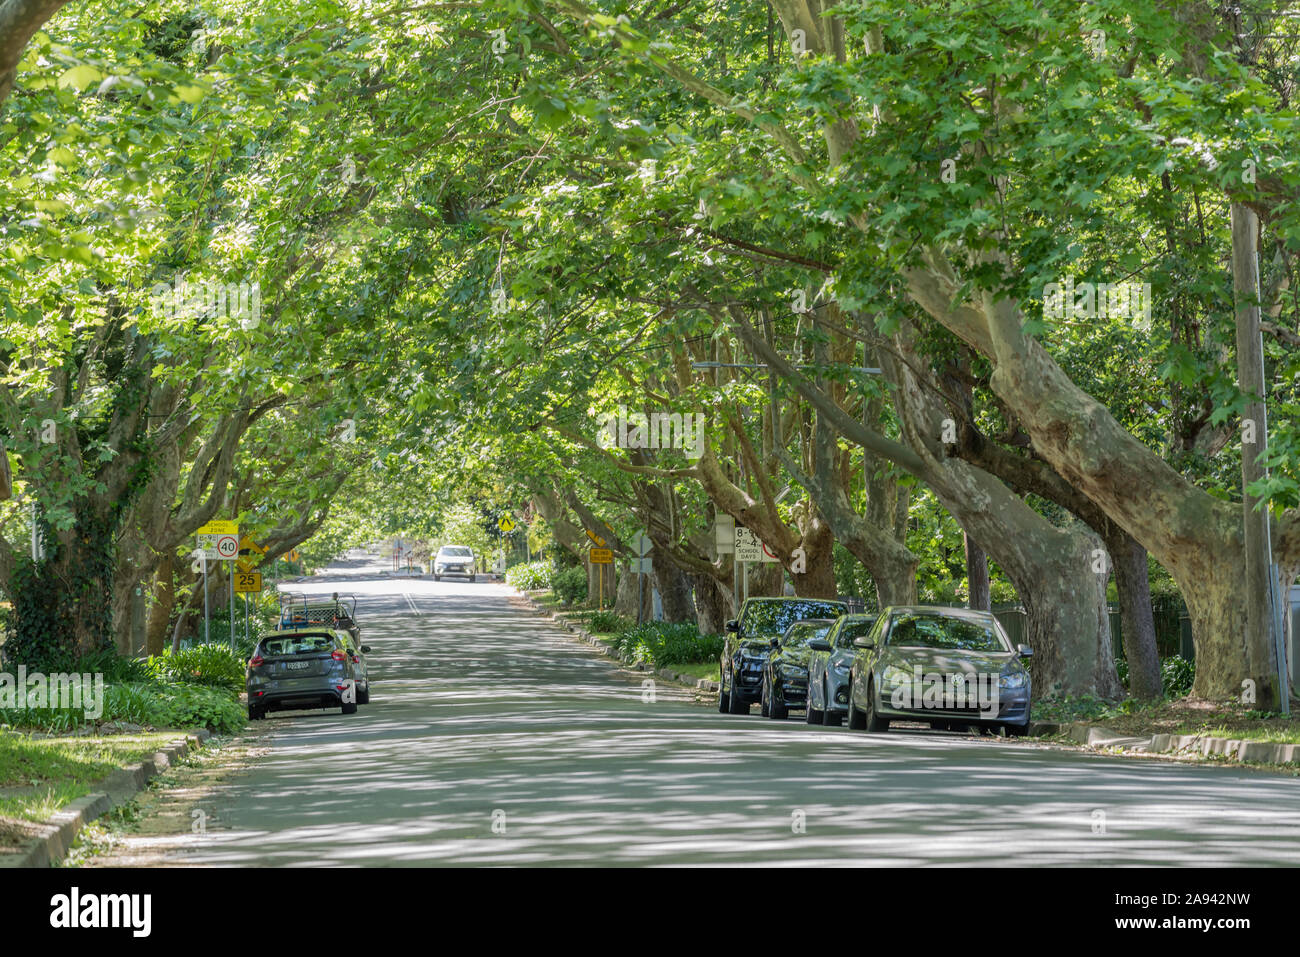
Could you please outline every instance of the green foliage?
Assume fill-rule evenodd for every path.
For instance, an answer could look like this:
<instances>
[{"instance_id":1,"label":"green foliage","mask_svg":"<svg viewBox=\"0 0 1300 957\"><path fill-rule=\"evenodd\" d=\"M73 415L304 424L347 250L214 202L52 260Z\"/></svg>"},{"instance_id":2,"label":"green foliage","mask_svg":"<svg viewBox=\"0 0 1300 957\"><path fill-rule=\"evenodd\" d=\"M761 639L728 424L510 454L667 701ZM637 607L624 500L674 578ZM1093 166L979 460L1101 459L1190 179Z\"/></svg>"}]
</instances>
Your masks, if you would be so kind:
<instances>
[{"instance_id":1,"label":"green foliage","mask_svg":"<svg viewBox=\"0 0 1300 957\"><path fill-rule=\"evenodd\" d=\"M615 636L612 646L620 658L633 663L651 663L657 667L669 665L712 662L720 657L724 643L722 636L701 635L695 626L688 623L648 622L631 628Z\"/></svg>"},{"instance_id":2,"label":"green foliage","mask_svg":"<svg viewBox=\"0 0 1300 957\"><path fill-rule=\"evenodd\" d=\"M163 655L150 657L146 665L150 676L159 681L185 683L226 689L236 695L243 690L245 681L245 659L232 652L227 646L210 644L173 652L169 649Z\"/></svg>"},{"instance_id":3,"label":"green foliage","mask_svg":"<svg viewBox=\"0 0 1300 957\"><path fill-rule=\"evenodd\" d=\"M1161 660L1161 670L1164 692L1167 697L1183 697L1190 693L1195 676L1195 662L1176 655Z\"/></svg>"},{"instance_id":4,"label":"green foliage","mask_svg":"<svg viewBox=\"0 0 1300 957\"><path fill-rule=\"evenodd\" d=\"M236 697L222 688L183 684L168 685L156 682L105 683L102 713L94 722L100 724L120 722L161 729L188 729L204 727L215 732L228 733L244 726L245 714ZM82 710L52 708L0 708L0 724L58 734L74 731L90 722Z\"/></svg>"},{"instance_id":5,"label":"green foliage","mask_svg":"<svg viewBox=\"0 0 1300 957\"><path fill-rule=\"evenodd\" d=\"M522 563L508 568L505 574L505 580L508 585L523 591L546 589L552 587L552 581L553 571L550 563L545 561L536 561L528 563Z\"/></svg>"},{"instance_id":6,"label":"green foliage","mask_svg":"<svg viewBox=\"0 0 1300 957\"><path fill-rule=\"evenodd\" d=\"M616 633L625 631L632 625L628 620L611 610L606 609L594 612L587 620L586 624L589 630L594 633Z\"/></svg>"},{"instance_id":7,"label":"green foliage","mask_svg":"<svg viewBox=\"0 0 1300 957\"><path fill-rule=\"evenodd\" d=\"M580 566L571 566L553 574L551 587L556 595L567 605L571 605L583 602L587 597L587 574L586 569Z\"/></svg>"},{"instance_id":8,"label":"green foliage","mask_svg":"<svg viewBox=\"0 0 1300 957\"><path fill-rule=\"evenodd\" d=\"M245 726L246 715L237 698L219 688L184 684L163 686L147 723L159 727L185 728L204 727L216 733L230 733Z\"/></svg>"},{"instance_id":9,"label":"green foliage","mask_svg":"<svg viewBox=\"0 0 1300 957\"><path fill-rule=\"evenodd\" d=\"M76 510L76 531L72 539L73 547L60 546L45 523L46 557L38 562L24 555L18 559L9 587L14 598L14 633L5 643L6 661L46 672L71 671L76 660L85 655L113 651L111 595L115 561L113 535L118 515L110 519L94 515L88 507Z\"/></svg>"}]
</instances>

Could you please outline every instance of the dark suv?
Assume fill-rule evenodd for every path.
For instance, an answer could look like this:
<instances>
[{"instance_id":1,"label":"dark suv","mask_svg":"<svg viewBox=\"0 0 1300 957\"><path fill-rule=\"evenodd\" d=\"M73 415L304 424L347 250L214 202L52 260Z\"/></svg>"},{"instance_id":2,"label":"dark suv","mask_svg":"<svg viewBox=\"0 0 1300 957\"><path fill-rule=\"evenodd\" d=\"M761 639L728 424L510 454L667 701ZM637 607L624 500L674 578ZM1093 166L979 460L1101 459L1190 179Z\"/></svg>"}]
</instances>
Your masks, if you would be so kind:
<instances>
[{"instance_id":1,"label":"dark suv","mask_svg":"<svg viewBox=\"0 0 1300 957\"><path fill-rule=\"evenodd\" d=\"M760 701L765 664L774 638L780 639L793 623L809 619L835 619L847 612L847 606L840 601L791 597L747 598L742 605L738 618L727 622L724 647L720 661L720 683L718 708L721 713L747 714L751 704Z\"/></svg>"},{"instance_id":2,"label":"dark suv","mask_svg":"<svg viewBox=\"0 0 1300 957\"><path fill-rule=\"evenodd\" d=\"M358 706L356 691L360 665L353 652L348 631L319 628L272 632L260 640L247 664L246 683L249 720L261 719L270 711L340 707L344 715L355 714Z\"/></svg>"}]
</instances>

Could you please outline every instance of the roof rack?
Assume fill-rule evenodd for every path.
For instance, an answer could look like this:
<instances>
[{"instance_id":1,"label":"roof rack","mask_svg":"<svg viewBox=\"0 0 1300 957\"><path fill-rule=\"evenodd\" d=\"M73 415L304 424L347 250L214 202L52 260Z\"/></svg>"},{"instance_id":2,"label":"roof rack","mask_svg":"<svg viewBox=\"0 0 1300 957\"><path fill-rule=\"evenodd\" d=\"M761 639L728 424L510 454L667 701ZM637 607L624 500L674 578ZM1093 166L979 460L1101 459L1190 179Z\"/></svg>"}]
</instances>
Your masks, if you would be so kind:
<instances>
[{"instance_id":1,"label":"roof rack","mask_svg":"<svg viewBox=\"0 0 1300 957\"><path fill-rule=\"evenodd\" d=\"M345 628L350 631L356 631L355 616L355 596L337 596L326 598L296 594L282 594L281 599L280 619L279 626L282 631L323 625Z\"/></svg>"}]
</instances>

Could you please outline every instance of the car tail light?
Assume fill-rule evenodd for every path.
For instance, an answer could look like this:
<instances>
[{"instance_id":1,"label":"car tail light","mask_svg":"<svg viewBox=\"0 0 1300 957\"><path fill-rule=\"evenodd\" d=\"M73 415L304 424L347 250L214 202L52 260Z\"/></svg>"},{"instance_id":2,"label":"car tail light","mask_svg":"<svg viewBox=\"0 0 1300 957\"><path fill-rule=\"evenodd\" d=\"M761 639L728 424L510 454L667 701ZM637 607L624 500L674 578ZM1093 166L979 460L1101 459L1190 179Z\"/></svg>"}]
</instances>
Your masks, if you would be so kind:
<instances>
[{"instance_id":1,"label":"car tail light","mask_svg":"<svg viewBox=\"0 0 1300 957\"><path fill-rule=\"evenodd\" d=\"M346 660L346 653L340 650L336 650L332 652L331 657L336 661L342 662Z\"/></svg>"},{"instance_id":2,"label":"car tail light","mask_svg":"<svg viewBox=\"0 0 1300 957\"><path fill-rule=\"evenodd\" d=\"M360 663L360 657L357 655L353 655L352 658L352 662L358 664Z\"/></svg>"},{"instance_id":3,"label":"car tail light","mask_svg":"<svg viewBox=\"0 0 1300 957\"><path fill-rule=\"evenodd\" d=\"M248 665L250 667L258 667L264 664L264 660L262 656L256 655L249 660Z\"/></svg>"}]
</instances>

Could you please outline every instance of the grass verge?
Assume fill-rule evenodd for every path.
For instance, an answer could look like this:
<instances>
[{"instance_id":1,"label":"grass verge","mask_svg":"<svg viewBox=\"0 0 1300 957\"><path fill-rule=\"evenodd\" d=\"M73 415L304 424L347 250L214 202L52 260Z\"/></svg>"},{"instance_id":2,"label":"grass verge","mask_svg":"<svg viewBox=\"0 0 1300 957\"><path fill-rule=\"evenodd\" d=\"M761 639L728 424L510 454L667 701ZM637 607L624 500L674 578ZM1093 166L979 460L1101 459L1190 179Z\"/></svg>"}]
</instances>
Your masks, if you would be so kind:
<instances>
[{"instance_id":1,"label":"grass verge","mask_svg":"<svg viewBox=\"0 0 1300 957\"><path fill-rule=\"evenodd\" d=\"M46 738L11 732L0 734L0 816L32 821L42 820L72 801L94 791L96 784L118 769L139 762L179 736L181 732L170 731L97 737Z\"/></svg>"}]
</instances>

